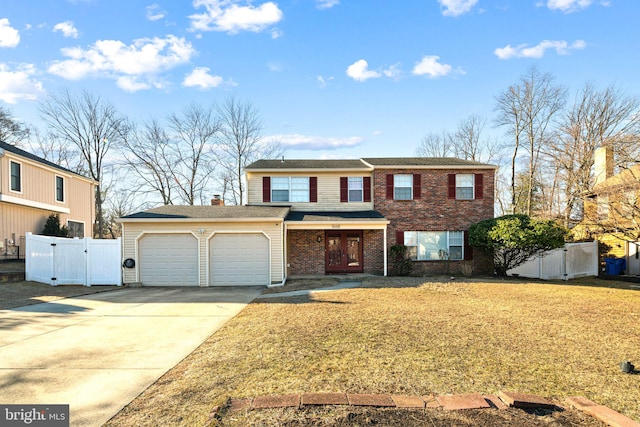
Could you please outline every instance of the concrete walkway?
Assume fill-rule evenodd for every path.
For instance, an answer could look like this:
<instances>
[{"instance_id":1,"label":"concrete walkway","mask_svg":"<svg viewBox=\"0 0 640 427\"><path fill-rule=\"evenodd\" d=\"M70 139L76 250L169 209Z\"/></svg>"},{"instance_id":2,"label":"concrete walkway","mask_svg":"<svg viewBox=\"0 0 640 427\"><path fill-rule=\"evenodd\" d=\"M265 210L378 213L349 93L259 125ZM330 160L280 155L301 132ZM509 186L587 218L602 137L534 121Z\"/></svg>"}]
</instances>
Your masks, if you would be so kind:
<instances>
[{"instance_id":1,"label":"concrete walkway","mask_svg":"<svg viewBox=\"0 0 640 427\"><path fill-rule=\"evenodd\" d=\"M344 281L346 282L341 282L333 286L323 288L304 290L291 291L278 293L259 295L258 299L278 298L285 297L298 296L305 295L309 295L313 293L319 293L338 290L343 289L347 289L359 287L363 284L359 281Z\"/></svg>"},{"instance_id":2,"label":"concrete walkway","mask_svg":"<svg viewBox=\"0 0 640 427\"><path fill-rule=\"evenodd\" d=\"M162 375L194 350L208 337L262 292L263 288L156 288L124 289L0 311L0 404L69 404L71 426L100 426L114 415Z\"/></svg>"}]
</instances>

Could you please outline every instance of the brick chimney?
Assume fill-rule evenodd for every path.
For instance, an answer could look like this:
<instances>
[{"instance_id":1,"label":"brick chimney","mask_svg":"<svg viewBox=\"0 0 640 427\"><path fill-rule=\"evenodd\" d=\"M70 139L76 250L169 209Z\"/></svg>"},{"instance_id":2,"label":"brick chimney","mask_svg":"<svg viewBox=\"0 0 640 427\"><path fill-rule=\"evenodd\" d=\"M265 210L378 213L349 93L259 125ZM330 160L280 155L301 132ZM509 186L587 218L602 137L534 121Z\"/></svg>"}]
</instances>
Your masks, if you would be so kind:
<instances>
[{"instance_id":1,"label":"brick chimney","mask_svg":"<svg viewBox=\"0 0 640 427\"><path fill-rule=\"evenodd\" d=\"M220 197L220 195L214 195L214 196L211 200L211 205L214 206L224 206L224 202Z\"/></svg>"},{"instance_id":2,"label":"brick chimney","mask_svg":"<svg viewBox=\"0 0 640 427\"><path fill-rule=\"evenodd\" d=\"M596 149L594 156L594 167L595 185L599 184L612 177L614 169L614 162L613 147L610 145L606 145Z\"/></svg>"}]
</instances>

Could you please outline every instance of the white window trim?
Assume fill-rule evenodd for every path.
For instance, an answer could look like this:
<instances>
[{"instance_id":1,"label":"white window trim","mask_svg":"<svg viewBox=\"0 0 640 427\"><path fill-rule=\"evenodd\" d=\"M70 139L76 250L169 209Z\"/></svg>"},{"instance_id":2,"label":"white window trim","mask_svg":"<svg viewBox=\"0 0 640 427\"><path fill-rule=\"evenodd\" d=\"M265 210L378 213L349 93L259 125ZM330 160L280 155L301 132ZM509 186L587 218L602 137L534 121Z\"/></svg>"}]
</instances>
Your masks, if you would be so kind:
<instances>
[{"instance_id":1,"label":"white window trim","mask_svg":"<svg viewBox=\"0 0 640 427\"><path fill-rule=\"evenodd\" d=\"M66 188L65 177L56 174L54 180L54 197L56 202L64 204L66 199ZM62 181L62 200L58 200L57 181L59 177Z\"/></svg>"},{"instance_id":2,"label":"white window trim","mask_svg":"<svg viewBox=\"0 0 640 427\"><path fill-rule=\"evenodd\" d=\"M23 193L23 166L22 162L10 159L9 164L9 190L14 193L21 194ZM12 169L11 164L13 163L18 164L20 168L20 190L16 190L12 189Z\"/></svg>"},{"instance_id":3,"label":"white window trim","mask_svg":"<svg viewBox=\"0 0 640 427\"><path fill-rule=\"evenodd\" d=\"M394 200L398 200L402 201L409 200L413 200L413 174L394 174L393 177L393 192ZM410 177L410 185L407 187L400 187L396 185L396 177L400 177L398 176L406 176ZM410 192L410 197L408 198L403 198L401 199L397 197L396 190L399 188L409 188Z\"/></svg>"},{"instance_id":4,"label":"white window trim","mask_svg":"<svg viewBox=\"0 0 640 427\"><path fill-rule=\"evenodd\" d=\"M473 174L456 174L456 199L459 200L475 200L475 175ZM458 188L470 188L468 187L463 187L458 185L458 177L460 176L471 176L471 197L467 198L465 197L458 197Z\"/></svg>"},{"instance_id":5,"label":"white window trim","mask_svg":"<svg viewBox=\"0 0 640 427\"><path fill-rule=\"evenodd\" d=\"M83 224L83 232L84 236L82 237L87 237L87 233L86 222L84 221L71 219L67 219L66 224L68 230L70 230L69 223L72 222L80 224Z\"/></svg>"},{"instance_id":6,"label":"white window trim","mask_svg":"<svg viewBox=\"0 0 640 427\"><path fill-rule=\"evenodd\" d=\"M404 245L410 247L416 247L416 258L412 261L463 261L465 258L464 235L464 231L455 230L441 231L443 230L431 231L427 231L423 230L419 231L409 230L404 233L417 233L416 238L416 246L410 245ZM446 231L447 235L447 255L446 259L419 259L419 253L420 233L441 233ZM451 259L449 258L451 251L451 233L463 233L462 236L463 239L461 245L452 245L455 246L461 246L461 259Z\"/></svg>"},{"instance_id":7,"label":"white window trim","mask_svg":"<svg viewBox=\"0 0 640 427\"><path fill-rule=\"evenodd\" d=\"M271 176L271 192L270 197L271 202L276 203L310 203L311 194L310 181L311 181L309 176L289 176L285 177L281 176ZM292 178L301 178L307 180L306 194L307 192L307 200L303 201L292 201L292 193L294 189L292 187ZM288 180L288 197L286 201L274 201L274 191L285 191L283 189L274 188L273 183L273 179L282 179L285 178Z\"/></svg>"},{"instance_id":8,"label":"white window trim","mask_svg":"<svg viewBox=\"0 0 640 427\"><path fill-rule=\"evenodd\" d=\"M356 177L347 177L347 201L351 203L360 203L364 202L364 177L358 176ZM360 183L360 200L352 200L351 197L351 190L349 186L349 183L351 179L358 179Z\"/></svg>"}]
</instances>

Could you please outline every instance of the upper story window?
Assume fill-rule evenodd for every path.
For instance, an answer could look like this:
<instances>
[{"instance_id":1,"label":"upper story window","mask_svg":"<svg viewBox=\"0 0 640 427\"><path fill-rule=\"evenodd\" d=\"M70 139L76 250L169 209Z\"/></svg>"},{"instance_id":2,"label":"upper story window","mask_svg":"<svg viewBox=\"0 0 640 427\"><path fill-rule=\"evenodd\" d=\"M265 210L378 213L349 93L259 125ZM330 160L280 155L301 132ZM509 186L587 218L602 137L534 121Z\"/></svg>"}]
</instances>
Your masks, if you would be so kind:
<instances>
[{"instance_id":1,"label":"upper story window","mask_svg":"<svg viewBox=\"0 0 640 427\"><path fill-rule=\"evenodd\" d=\"M413 175L409 174L398 174L394 176L394 200L413 200Z\"/></svg>"},{"instance_id":2,"label":"upper story window","mask_svg":"<svg viewBox=\"0 0 640 427\"><path fill-rule=\"evenodd\" d=\"M386 198L396 200L415 200L421 198L421 174L417 173L418 174L386 174Z\"/></svg>"},{"instance_id":3,"label":"upper story window","mask_svg":"<svg viewBox=\"0 0 640 427\"><path fill-rule=\"evenodd\" d=\"M348 202L363 202L363 181L362 177L348 177Z\"/></svg>"},{"instance_id":4,"label":"upper story window","mask_svg":"<svg viewBox=\"0 0 640 427\"><path fill-rule=\"evenodd\" d=\"M64 178L60 176L56 176L55 179L55 187L56 201L59 202L64 202Z\"/></svg>"},{"instance_id":5,"label":"upper story window","mask_svg":"<svg viewBox=\"0 0 640 427\"><path fill-rule=\"evenodd\" d=\"M464 232L460 231L404 231L404 244L407 248L407 255L414 260L464 260Z\"/></svg>"},{"instance_id":6,"label":"upper story window","mask_svg":"<svg viewBox=\"0 0 640 427\"><path fill-rule=\"evenodd\" d=\"M340 202L344 203L351 202L356 203L367 202L371 202L371 176L356 176L354 177L340 177Z\"/></svg>"},{"instance_id":7,"label":"upper story window","mask_svg":"<svg viewBox=\"0 0 640 427\"><path fill-rule=\"evenodd\" d=\"M474 174L456 174L456 199L470 200L474 198Z\"/></svg>"},{"instance_id":8,"label":"upper story window","mask_svg":"<svg viewBox=\"0 0 640 427\"><path fill-rule=\"evenodd\" d=\"M285 202L300 203L317 202L317 177L263 177L263 202Z\"/></svg>"},{"instance_id":9,"label":"upper story window","mask_svg":"<svg viewBox=\"0 0 640 427\"><path fill-rule=\"evenodd\" d=\"M483 199L484 175L482 174L469 174L464 173L460 174L448 174L448 199L466 200Z\"/></svg>"},{"instance_id":10,"label":"upper story window","mask_svg":"<svg viewBox=\"0 0 640 427\"><path fill-rule=\"evenodd\" d=\"M21 192L21 164L10 160L10 187L11 191Z\"/></svg>"}]
</instances>

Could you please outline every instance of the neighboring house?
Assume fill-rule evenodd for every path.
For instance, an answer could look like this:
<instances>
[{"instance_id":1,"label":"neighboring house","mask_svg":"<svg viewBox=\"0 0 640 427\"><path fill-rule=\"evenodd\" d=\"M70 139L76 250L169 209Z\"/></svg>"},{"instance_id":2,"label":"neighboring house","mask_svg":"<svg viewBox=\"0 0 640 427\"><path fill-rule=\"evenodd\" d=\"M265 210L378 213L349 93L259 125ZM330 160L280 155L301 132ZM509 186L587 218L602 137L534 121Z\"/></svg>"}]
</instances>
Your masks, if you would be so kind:
<instances>
[{"instance_id":1,"label":"neighboring house","mask_svg":"<svg viewBox=\"0 0 640 427\"><path fill-rule=\"evenodd\" d=\"M595 182L593 188L586 196L584 206L584 218L573 230L574 236L578 239L596 239L607 246L608 250L601 255L605 257L627 258L627 272L634 274L640 274L640 251L638 250L640 243L640 165L635 165L615 173L614 166L614 152L611 146L597 148L594 161Z\"/></svg>"},{"instance_id":2,"label":"neighboring house","mask_svg":"<svg viewBox=\"0 0 640 427\"><path fill-rule=\"evenodd\" d=\"M356 160L260 160L245 168L247 183L247 206L168 206L122 217L124 256L136 260L136 267L125 270L124 282L140 282L144 285L163 284L183 284L180 280L186 273L170 273L177 266L187 265L198 274L189 276L188 284L201 286L242 284L265 285L283 282L287 277L339 273L388 274L390 247L397 244L408 246L414 272L420 274L457 274L461 272L492 273L491 257L475 253L468 245L468 228L473 224L494 216L494 165L448 158L369 158ZM159 276L153 271L164 270Z\"/></svg>"},{"instance_id":3,"label":"neighboring house","mask_svg":"<svg viewBox=\"0 0 640 427\"><path fill-rule=\"evenodd\" d=\"M91 237L95 214L95 194L96 182L9 144L0 141L0 257L15 257L24 255L24 237L28 231L39 235L43 230L48 216L52 213L59 214L61 224L67 226L71 237Z\"/></svg>"}]
</instances>

